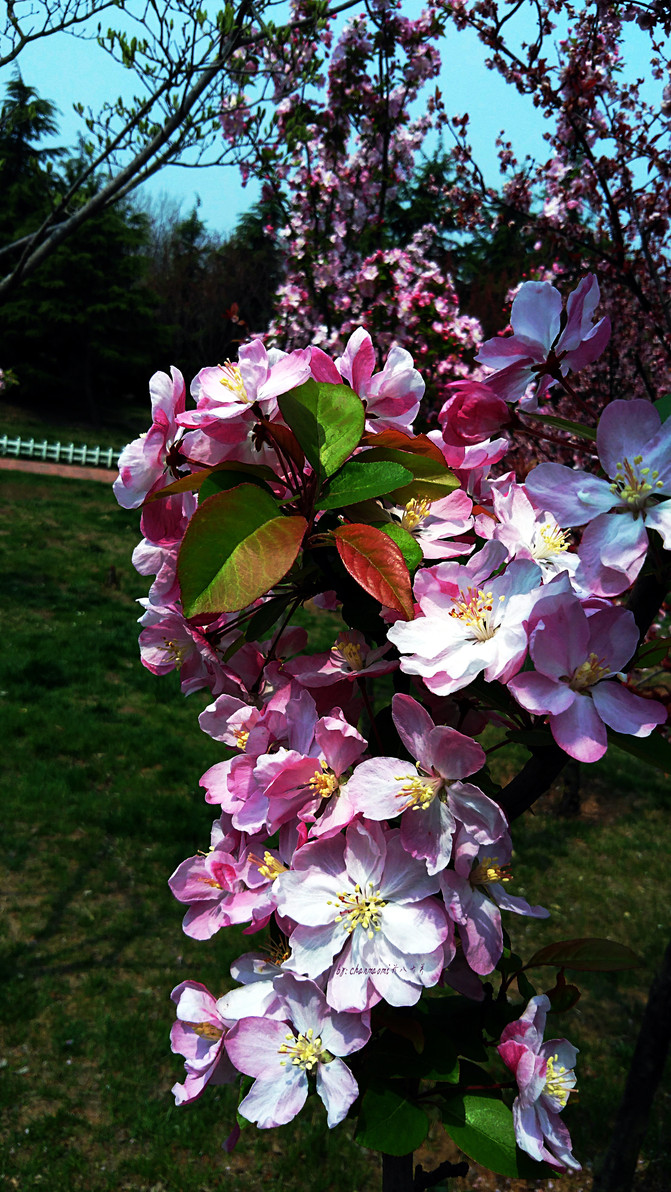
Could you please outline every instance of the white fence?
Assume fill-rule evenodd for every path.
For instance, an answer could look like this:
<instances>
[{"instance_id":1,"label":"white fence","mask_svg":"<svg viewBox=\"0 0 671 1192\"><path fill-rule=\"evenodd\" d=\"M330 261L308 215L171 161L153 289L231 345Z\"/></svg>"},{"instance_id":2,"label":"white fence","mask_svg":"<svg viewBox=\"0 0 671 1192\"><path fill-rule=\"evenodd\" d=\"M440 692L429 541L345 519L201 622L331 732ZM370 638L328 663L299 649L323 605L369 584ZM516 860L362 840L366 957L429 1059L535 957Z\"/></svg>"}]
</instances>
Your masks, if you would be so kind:
<instances>
[{"instance_id":1,"label":"white fence","mask_svg":"<svg viewBox=\"0 0 671 1192\"><path fill-rule=\"evenodd\" d=\"M47 441L0 435L0 456L5 456L71 464L104 467L110 469L117 469L120 450L113 448L90 447L86 445L51 443Z\"/></svg>"}]
</instances>

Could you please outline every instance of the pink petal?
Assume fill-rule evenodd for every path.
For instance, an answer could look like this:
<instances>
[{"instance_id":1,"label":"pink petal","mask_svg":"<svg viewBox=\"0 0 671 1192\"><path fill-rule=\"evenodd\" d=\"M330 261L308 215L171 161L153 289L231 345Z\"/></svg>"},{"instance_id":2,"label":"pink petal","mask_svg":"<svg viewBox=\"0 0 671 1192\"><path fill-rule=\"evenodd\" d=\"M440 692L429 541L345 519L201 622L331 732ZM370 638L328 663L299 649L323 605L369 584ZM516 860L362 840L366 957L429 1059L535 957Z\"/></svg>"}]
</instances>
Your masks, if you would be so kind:
<instances>
[{"instance_id":1,"label":"pink petal","mask_svg":"<svg viewBox=\"0 0 671 1192\"><path fill-rule=\"evenodd\" d=\"M577 760L587 762L598 761L607 750L607 735L605 727L590 697L576 693L577 697L571 707L550 719L550 727L555 740L564 751Z\"/></svg>"},{"instance_id":2,"label":"pink petal","mask_svg":"<svg viewBox=\"0 0 671 1192\"><path fill-rule=\"evenodd\" d=\"M596 685L592 691L592 697L598 713L606 724L617 732L641 737L648 736L657 724L665 724L667 716L665 707L657 701L645 699L633 693L620 683L613 681L604 681Z\"/></svg>"}]
</instances>

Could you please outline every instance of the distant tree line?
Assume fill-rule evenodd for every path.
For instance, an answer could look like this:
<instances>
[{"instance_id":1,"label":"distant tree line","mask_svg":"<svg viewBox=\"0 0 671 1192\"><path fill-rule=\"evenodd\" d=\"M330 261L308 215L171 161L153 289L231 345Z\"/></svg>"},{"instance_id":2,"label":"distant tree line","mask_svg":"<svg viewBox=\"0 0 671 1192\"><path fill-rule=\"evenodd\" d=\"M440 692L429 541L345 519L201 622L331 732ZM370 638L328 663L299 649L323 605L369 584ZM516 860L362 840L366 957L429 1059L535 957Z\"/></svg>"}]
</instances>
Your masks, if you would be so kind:
<instances>
[{"instance_id":1,"label":"distant tree line","mask_svg":"<svg viewBox=\"0 0 671 1192\"><path fill-rule=\"evenodd\" d=\"M129 198L92 216L12 291L0 309L0 367L11 370L20 382L13 399L52 416L123 425L146 406L147 380L156 369L177 364L189 380L204 365L235 357L239 342L266 329L274 315L276 291L283 277L283 254L276 234L285 224L281 201L270 196L240 217L232 234L225 236L209 233L196 208L185 216L169 199L145 209ZM384 232L385 244L402 247L431 219L434 233L433 258L453 277L463 308L480 320L487 334L499 327L507 289L518 275L526 248L517 228L499 229L490 237L460 236L454 214L438 200L445 190L449 159L440 150L422 161L413 179L401 186L389 207ZM15 246L2 252L5 271L19 263L22 236L48 217L82 166L82 151L43 146L58 133L55 107L17 74L8 85L0 113L0 183L4 199L0 213L0 242ZM103 181L92 175L87 186L90 195ZM70 200L72 206L89 201L86 192Z\"/></svg>"},{"instance_id":2,"label":"distant tree line","mask_svg":"<svg viewBox=\"0 0 671 1192\"><path fill-rule=\"evenodd\" d=\"M274 213L263 205L242 216L234 233L226 237L209 234L196 209L184 218L176 205L143 211L136 201L126 200L90 218L11 293L0 309L0 366L14 371L20 386L12 392L14 400L63 418L75 416L91 422L124 422L135 407L145 409L148 377L158 368L178 363L186 375L194 375L200 367L235 354L239 339L264 328L271 314L274 285L279 275L279 257L269 230ZM42 145L58 133L55 106L17 75L9 82L0 112L0 184L4 198L0 210L0 242L14 244L58 204L81 165L80 152ZM4 266L11 267L22 251L20 244L5 254ZM88 188L92 194L101 180L91 177ZM84 194L72 203L88 201Z\"/></svg>"}]
</instances>

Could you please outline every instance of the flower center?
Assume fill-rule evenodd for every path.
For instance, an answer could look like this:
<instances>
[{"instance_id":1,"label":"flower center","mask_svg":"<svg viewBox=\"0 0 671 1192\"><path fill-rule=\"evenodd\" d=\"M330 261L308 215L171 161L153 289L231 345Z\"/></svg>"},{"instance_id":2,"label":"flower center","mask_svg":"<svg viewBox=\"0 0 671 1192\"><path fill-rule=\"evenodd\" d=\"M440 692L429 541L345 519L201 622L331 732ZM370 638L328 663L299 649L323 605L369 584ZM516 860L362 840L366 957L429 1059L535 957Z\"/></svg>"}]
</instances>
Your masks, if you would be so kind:
<instances>
[{"instance_id":1,"label":"flower center","mask_svg":"<svg viewBox=\"0 0 671 1192\"><path fill-rule=\"evenodd\" d=\"M192 1029L197 1035L206 1040L212 1042L219 1040L224 1033L223 1027L222 1029L209 1022L191 1022L183 1021L183 1025Z\"/></svg>"},{"instance_id":2,"label":"flower center","mask_svg":"<svg viewBox=\"0 0 671 1192\"><path fill-rule=\"evenodd\" d=\"M604 664L605 659L600 659L593 651L586 661L576 668L569 682L569 687L574 691L579 692L587 689L598 682L610 672L608 666Z\"/></svg>"},{"instance_id":3,"label":"flower center","mask_svg":"<svg viewBox=\"0 0 671 1192\"><path fill-rule=\"evenodd\" d=\"M617 470L609 489L636 510L644 506L649 496L654 490L663 488L663 482L658 479L659 474L658 470L651 471L649 467L641 467L644 458L639 453L631 462L626 458L621 462L616 463Z\"/></svg>"},{"instance_id":4,"label":"flower center","mask_svg":"<svg viewBox=\"0 0 671 1192\"><path fill-rule=\"evenodd\" d=\"M279 860L274 857L270 851L265 850L263 860L250 853L249 860L256 864L262 877L266 878L272 882L282 873L287 872L287 868Z\"/></svg>"},{"instance_id":5,"label":"flower center","mask_svg":"<svg viewBox=\"0 0 671 1192\"><path fill-rule=\"evenodd\" d=\"M245 404L249 404L249 399L247 395L245 385L238 365L228 361L223 365L219 366L223 374L220 378L220 383Z\"/></svg>"},{"instance_id":6,"label":"flower center","mask_svg":"<svg viewBox=\"0 0 671 1192\"><path fill-rule=\"evenodd\" d=\"M553 1057L548 1057L546 1078L543 1092L549 1096L558 1100L563 1109L567 1103L570 1092L575 1088L575 1074L573 1069L567 1070L564 1066L558 1065L558 1054Z\"/></svg>"},{"instance_id":7,"label":"flower center","mask_svg":"<svg viewBox=\"0 0 671 1192\"><path fill-rule=\"evenodd\" d=\"M402 781L403 785L396 798L404 798L408 801L401 807L400 811L410 810L419 811L425 810L430 806L437 794L441 784L441 780L423 778L419 776L415 777L401 775L394 778L398 781Z\"/></svg>"},{"instance_id":8,"label":"flower center","mask_svg":"<svg viewBox=\"0 0 671 1192\"><path fill-rule=\"evenodd\" d=\"M431 499L427 498L413 498L405 504L405 509L401 519L401 526L408 531L411 532L421 523L430 511Z\"/></svg>"},{"instance_id":9,"label":"flower center","mask_svg":"<svg viewBox=\"0 0 671 1192\"><path fill-rule=\"evenodd\" d=\"M534 558L538 560L549 559L568 550L571 538L570 531L562 530L554 521L541 526L535 538L531 553Z\"/></svg>"},{"instance_id":10,"label":"flower center","mask_svg":"<svg viewBox=\"0 0 671 1192\"><path fill-rule=\"evenodd\" d=\"M351 935L359 925L365 930L369 939L373 939L374 933L381 930L379 919L380 912L388 904L376 891L374 883L369 883L369 892L367 896L357 882L353 893L345 892L338 893L336 905L338 912L333 922L342 923L345 931ZM328 905L334 905L329 899Z\"/></svg>"},{"instance_id":11,"label":"flower center","mask_svg":"<svg viewBox=\"0 0 671 1192\"><path fill-rule=\"evenodd\" d=\"M241 751L245 751L249 735L249 731L241 729L235 729L234 734L237 744Z\"/></svg>"},{"instance_id":12,"label":"flower center","mask_svg":"<svg viewBox=\"0 0 671 1192\"><path fill-rule=\"evenodd\" d=\"M280 1046L277 1053L286 1055L291 1058L292 1065L297 1066L305 1070L310 1071L320 1063L330 1059L330 1054L323 1049L321 1037L314 1037L314 1032L311 1027L307 1032L296 1037L290 1032L284 1038L288 1041ZM288 1060L282 1060L280 1066L286 1066Z\"/></svg>"},{"instance_id":13,"label":"flower center","mask_svg":"<svg viewBox=\"0 0 671 1192\"><path fill-rule=\"evenodd\" d=\"M187 643L183 642L181 643L174 640L165 638L164 641L164 650L169 660L173 662L176 667L182 665L189 651L189 647Z\"/></svg>"},{"instance_id":14,"label":"flower center","mask_svg":"<svg viewBox=\"0 0 671 1192\"><path fill-rule=\"evenodd\" d=\"M453 607L449 613L450 617L460 620L471 629L472 635L476 640L484 641L493 637L498 626L492 623L493 601L493 593L470 587L465 594L461 588L459 592L460 599L454 601ZM505 597L501 596L498 601L503 601Z\"/></svg>"},{"instance_id":15,"label":"flower center","mask_svg":"<svg viewBox=\"0 0 671 1192\"><path fill-rule=\"evenodd\" d=\"M358 644L354 642L345 634L341 634L337 639L335 644L331 649L332 653L339 657L349 668L352 671L359 671L364 669L364 663L361 648Z\"/></svg>"},{"instance_id":16,"label":"flower center","mask_svg":"<svg viewBox=\"0 0 671 1192\"><path fill-rule=\"evenodd\" d=\"M325 761L320 762L321 770L316 770L308 784L319 798L325 799L336 793L339 788L339 782L334 772L330 770Z\"/></svg>"},{"instance_id":17,"label":"flower center","mask_svg":"<svg viewBox=\"0 0 671 1192\"><path fill-rule=\"evenodd\" d=\"M470 883L474 886L479 886L491 884L498 882L511 882L513 878L508 865L501 866L498 862L498 857L494 856L492 857L485 857L475 866L470 875Z\"/></svg>"}]
</instances>

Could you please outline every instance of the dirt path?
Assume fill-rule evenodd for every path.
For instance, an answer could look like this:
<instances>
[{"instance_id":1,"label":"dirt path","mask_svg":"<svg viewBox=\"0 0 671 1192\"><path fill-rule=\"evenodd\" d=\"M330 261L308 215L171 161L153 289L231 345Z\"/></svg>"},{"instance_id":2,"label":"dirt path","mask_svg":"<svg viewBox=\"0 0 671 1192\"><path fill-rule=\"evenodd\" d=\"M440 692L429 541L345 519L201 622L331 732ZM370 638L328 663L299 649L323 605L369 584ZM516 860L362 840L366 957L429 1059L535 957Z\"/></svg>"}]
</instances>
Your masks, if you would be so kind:
<instances>
[{"instance_id":1,"label":"dirt path","mask_svg":"<svg viewBox=\"0 0 671 1192\"><path fill-rule=\"evenodd\" d=\"M118 475L118 471L95 467L88 467L76 465L67 465L16 458L0 457L0 470L18 471L44 475L51 475L82 480L91 480L111 484Z\"/></svg>"}]
</instances>

